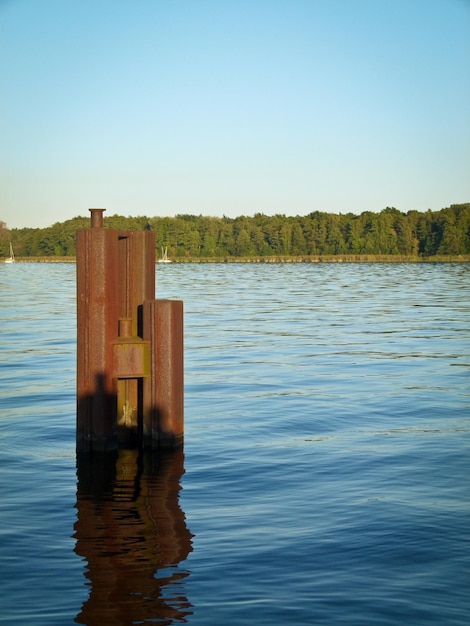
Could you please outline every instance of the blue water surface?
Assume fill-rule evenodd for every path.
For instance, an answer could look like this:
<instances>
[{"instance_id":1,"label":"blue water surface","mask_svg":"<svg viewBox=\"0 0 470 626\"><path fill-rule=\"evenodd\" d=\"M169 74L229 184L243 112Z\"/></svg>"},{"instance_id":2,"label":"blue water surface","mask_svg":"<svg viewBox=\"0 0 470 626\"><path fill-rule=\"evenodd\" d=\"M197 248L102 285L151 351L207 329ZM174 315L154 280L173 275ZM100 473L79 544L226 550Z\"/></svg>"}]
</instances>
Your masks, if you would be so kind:
<instances>
[{"instance_id":1,"label":"blue water surface","mask_svg":"<svg viewBox=\"0 0 470 626\"><path fill-rule=\"evenodd\" d=\"M122 451L116 460L98 459L93 466L82 464L75 454L75 266L71 264L18 264L0 265L0 488L1 623L47 625L190 624L196 626L288 624L293 625L468 625L470 617L469 407L470 403L470 266L466 264L171 264L157 268L157 296L185 300L185 453L147 459L133 451Z\"/></svg>"}]
</instances>

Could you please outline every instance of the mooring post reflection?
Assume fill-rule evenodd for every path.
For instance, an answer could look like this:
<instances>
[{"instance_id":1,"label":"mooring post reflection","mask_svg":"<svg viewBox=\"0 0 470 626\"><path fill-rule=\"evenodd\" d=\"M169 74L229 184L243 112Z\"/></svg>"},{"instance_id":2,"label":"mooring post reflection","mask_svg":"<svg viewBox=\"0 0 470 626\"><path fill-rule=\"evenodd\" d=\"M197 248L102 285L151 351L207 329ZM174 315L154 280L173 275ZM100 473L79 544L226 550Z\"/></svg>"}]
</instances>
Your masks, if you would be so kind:
<instances>
[{"instance_id":1,"label":"mooring post reflection","mask_svg":"<svg viewBox=\"0 0 470 626\"><path fill-rule=\"evenodd\" d=\"M189 575L189 571L180 566L191 551L191 534L186 525L185 517L178 500L181 478L184 471L184 453L180 451L158 457L135 450L122 449L117 453L97 453L77 456L78 487L77 492L77 520L75 525L76 553L87 560L86 576L90 589L89 596L75 619L76 623L92 626L121 626L149 621L157 621L162 624L184 621L191 613L191 605L185 595L183 579Z\"/></svg>"}]
</instances>

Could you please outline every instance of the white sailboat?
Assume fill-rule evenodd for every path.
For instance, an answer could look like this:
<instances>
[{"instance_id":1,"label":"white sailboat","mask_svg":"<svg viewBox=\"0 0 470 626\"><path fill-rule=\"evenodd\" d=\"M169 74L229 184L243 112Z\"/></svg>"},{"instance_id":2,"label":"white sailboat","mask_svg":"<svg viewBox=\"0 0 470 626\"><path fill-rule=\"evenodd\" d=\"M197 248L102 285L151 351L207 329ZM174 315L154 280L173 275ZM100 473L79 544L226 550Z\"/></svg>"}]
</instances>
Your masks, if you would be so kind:
<instances>
[{"instance_id":1,"label":"white sailboat","mask_svg":"<svg viewBox=\"0 0 470 626\"><path fill-rule=\"evenodd\" d=\"M162 248L161 247L162 255L160 259L158 259L158 263L171 263L170 259L168 259L167 248L168 247Z\"/></svg>"},{"instance_id":2,"label":"white sailboat","mask_svg":"<svg viewBox=\"0 0 470 626\"><path fill-rule=\"evenodd\" d=\"M10 255L9 257L5 259L5 263L11 263L15 262L15 259L13 249L11 242L10 243Z\"/></svg>"}]
</instances>

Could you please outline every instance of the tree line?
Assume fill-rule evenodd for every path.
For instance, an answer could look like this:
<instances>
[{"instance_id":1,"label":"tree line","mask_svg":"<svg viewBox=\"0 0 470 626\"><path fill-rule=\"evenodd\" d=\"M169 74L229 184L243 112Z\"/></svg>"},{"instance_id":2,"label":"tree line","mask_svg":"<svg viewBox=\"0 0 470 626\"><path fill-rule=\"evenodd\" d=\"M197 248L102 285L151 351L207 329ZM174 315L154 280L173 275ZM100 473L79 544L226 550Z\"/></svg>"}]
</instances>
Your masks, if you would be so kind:
<instances>
[{"instance_id":1,"label":"tree line","mask_svg":"<svg viewBox=\"0 0 470 626\"><path fill-rule=\"evenodd\" d=\"M416 257L470 255L470 203L452 205L437 211L420 212L413 210L404 213L390 206L378 213L367 211L360 214L338 214L316 211L304 216L266 215L258 213L251 217L241 215L235 218L182 214L171 217L127 217L112 215L104 219L104 226L125 230L155 230L157 250L168 248L168 257L182 260L194 258L219 258L354 255L395 255ZM74 257L76 253L76 229L89 226L90 218L81 216L43 228L25 228L8 230L4 223L0 221L0 256L7 256L10 240L18 257Z\"/></svg>"}]
</instances>

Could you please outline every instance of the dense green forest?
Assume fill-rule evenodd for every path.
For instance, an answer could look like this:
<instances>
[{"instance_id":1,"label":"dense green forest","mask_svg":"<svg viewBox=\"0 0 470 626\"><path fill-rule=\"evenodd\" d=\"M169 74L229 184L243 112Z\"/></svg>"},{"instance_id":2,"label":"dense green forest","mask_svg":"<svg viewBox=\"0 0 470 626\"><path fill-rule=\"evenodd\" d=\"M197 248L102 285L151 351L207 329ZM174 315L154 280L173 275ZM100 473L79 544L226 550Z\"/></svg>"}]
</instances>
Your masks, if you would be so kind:
<instances>
[{"instance_id":1,"label":"dense green forest","mask_svg":"<svg viewBox=\"0 0 470 626\"><path fill-rule=\"evenodd\" d=\"M360 214L335 214L316 211L305 216L288 217L284 215L268 216L256 213L253 217L241 216L236 218L199 216L182 214L172 217L125 217L114 215L105 218L105 226L126 230L150 229L155 231L157 249L168 247L168 256L177 260L211 258L219 259L262 257L358 255L395 255L416 257L470 255L470 203L453 205L438 211L419 212L414 210L407 213L388 207L377 213L367 211ZM75 257L75 229L89 226L89 215L54 224L47 228L26 228L9 230L0 221L0 256L8 256L9 241L13 242L16 257Z\"/></svg>"}]
</instances>

